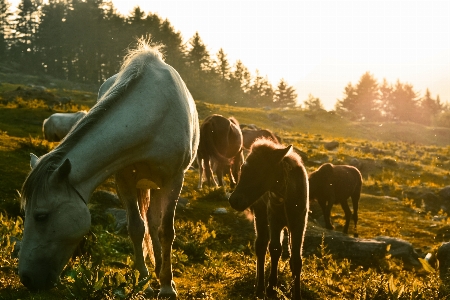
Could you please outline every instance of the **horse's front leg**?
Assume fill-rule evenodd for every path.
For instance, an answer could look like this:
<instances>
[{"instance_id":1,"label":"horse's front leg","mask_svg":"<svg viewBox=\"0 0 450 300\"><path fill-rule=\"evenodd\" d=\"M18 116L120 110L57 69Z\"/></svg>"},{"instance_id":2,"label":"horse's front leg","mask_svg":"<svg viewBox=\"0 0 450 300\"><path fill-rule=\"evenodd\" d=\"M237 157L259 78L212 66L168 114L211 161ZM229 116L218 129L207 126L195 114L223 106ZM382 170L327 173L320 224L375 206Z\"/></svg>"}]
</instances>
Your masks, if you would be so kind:
<instances>
[{"instance_id":1,"label":"horse's front leg","mask_svg":"<svg viewBox=\"0 0 450 300\"><path fill-rule=\"evenodd\" d=\"M282 251L281 238L281 233L284 225L280 223L277 219L269 214L270 233L270 237L269 250L271 259L271 263L269 279L266 291L267 296L272 297L276 295L275 287L277 286L278 280L278 266L279 260L281 256Z\"/></svg>"},{"instance_id":2,"label":"horse's front leg","mask_svg":"<svg viewBox=\"0 0 450 300\"><path fill-rule=\"evenodd\" d=\"M321 198L319 199L318 200L319 204L321 207L323 214L325 224L325 228L333 230L334 228L334 227L331 222L331 216L330 218L332 203L325 198Z\"/></svg>"},{"instance_id":3,"label":"horse's front leg","mask_svg":"<svg viewBox=\"0 0 450 300\"><path fill-rule=\"evenodd\" d=\"M177 201L183 184L183 173L181 173L160 189L158 196L161 198L159 200L161 204L161 224L158 230L158 235L161 246L161 259L162 257L160 274L159 276L161 287L158 298L165 299L176 299L177 295L173 279L171 258L173 241L175 236L174 223L175 210Z\"/></svg>"},{"instance_id":4,"label":"horse's front leg","mask_svg":"<svg viewBox=\"0 0 450 300\"><path fill-rule=\"evenodd\" d=\"M296 300L301 299L301 293L300 289L301 285L300 280L302 268L302 247L307 221L307 214L306 209L303 213L298 214L297 219L291 222L290 234L291 248L291 252L290 265L292 276L294 282L294 286L292 294L292 299Z\"/></svg>"},{"instance_id":5,"label":"horse's front leg","mask_svg":"<svg viewBox=\"0 0 450 300\"><path fill-rule=\"evenodd\" d=\"M211 161L209 157L208 157L203 160L204 162L204 168L207 181L207 182L210 188L211 187L214 185L214 187L216 187L218 186L216 181L214 177L211 165Z\"/></svg>"},{"instance_id":6,"label":"horse's front leg","mask_svg":"<svg viewBox=\"0 0 450 300\"><path fill-rule=\"evenodd\" d=\"M254 215L254 224L256 236L255 243L255 253L257 258L256 267L256 296L259 298L264 298L265 290L265 278L264 274L265 270L265 258L269 241L269 235L266 203L260 200L254 204L252 208Z\"/></svg>"}]
</instances>

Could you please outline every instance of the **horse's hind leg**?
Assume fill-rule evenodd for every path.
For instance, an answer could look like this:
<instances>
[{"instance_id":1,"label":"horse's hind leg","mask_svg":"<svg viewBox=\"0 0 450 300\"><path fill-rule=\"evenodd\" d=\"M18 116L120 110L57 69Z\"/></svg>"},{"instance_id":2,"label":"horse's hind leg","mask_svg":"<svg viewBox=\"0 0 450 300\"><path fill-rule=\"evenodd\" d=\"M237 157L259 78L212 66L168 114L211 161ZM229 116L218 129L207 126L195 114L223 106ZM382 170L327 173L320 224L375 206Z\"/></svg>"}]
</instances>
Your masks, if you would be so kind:
<instances>
[{"instance_id":1,"label":"horse's hind leg","mask_svg":"<svg viewBox=\"0 0 450 300\"><path fill-rule=\"evenodd\" d=\"M180 193L183 182L183 173L181 173L174 178L170 180L167 184L163 186L155 196L155 200L160 202L161 220L161 224L158 230L158 235L161 246L161 259L162 257L160 274L159 275L161 287L158 297L164 299L176 299L177 294L173 280L171 257L172 251L172 246L175 235L174 224L174 220L176 204Z\"/></svg>"},{"instance_id":2,"label":"horse's hind leg","mask_svg":"<svg viewBox=\"0 0 450 300\"><path fill-rule=\"evenodd\" d=\"M343 209L345 213L345 217L346 221L343 232L346 233L348 233L348 230L352 214L350 209L348 205L347 199L345 199L340 202Z\"/></svg>"},{"instance_id":3,"label":"horse's hind leg","mask_svg":"<svg viewBox=\"0 0 450 300\"><path fill-rule=\"evenodd\" d=\"M140 276L145 277L149 275L145 262L143 247L143 242L145 234L145 225L140 213L140 210L137 197L138 191L135 186L135 182L129 171L130 170L124 170L116 174L115 179L119 196L125 205L127 210L128 232L133 244L135 257L135 268L140 272Z\"/></svg>"},{"instance_id":4,"label":"horse's hind leg","mask_svg":"<svg viewBox=\"0 0 450 300\"><path fill-rule=\"evenodd\" d=\"M254 221L255 230L256 234L255 245L255 250L257 259L256 268L256 296L259 298L264 298L265 288L265 278L264 274L265 268L265 258L269 241L269 235L266 202L260 200L253 205ZM267 195L263 195L262 197L267 197Z\"/></svg>"},{"instance_id":5,"label":"horse's hind leg","mask_svg":"<svg viewBox=\"0 0 450 300\"><path fill-rule=\"evenodd\" d=\"M354 226L356 232L357 223L358 219L358 212L360 196L360 192L358 191L354 193L351 198L352 198L353 210L353 214Z\"/></svg>"}]
</instances>

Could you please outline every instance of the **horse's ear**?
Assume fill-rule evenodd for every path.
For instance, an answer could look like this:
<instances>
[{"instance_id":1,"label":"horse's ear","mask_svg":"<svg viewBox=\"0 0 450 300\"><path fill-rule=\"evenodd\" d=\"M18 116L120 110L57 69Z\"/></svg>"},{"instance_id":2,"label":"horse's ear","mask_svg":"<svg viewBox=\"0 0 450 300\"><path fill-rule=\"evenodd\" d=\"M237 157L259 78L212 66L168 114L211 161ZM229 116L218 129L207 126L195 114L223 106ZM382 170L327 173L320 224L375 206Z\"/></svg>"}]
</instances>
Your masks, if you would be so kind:
<instances>
[{"instance_id":1,"label":"horse's ear","mask_svg":"<svg viewBox=\"0 0 450 300\"><path fill-rule=\"evenodd\" d=\"M66 178L69 174L71 170L71 163L69 159L68 158L56 169L56 173L54 174L58 174L58 178L61 179L62 179Z\"/></svg>"},{"instance_id":2,"label":"horse's ear","mask_svg":"<svg viewBox=\"0 0 450 300\"><path fill-rule=\"evenodd\" d=\"M281 149L278 149L274 150L274 159L276 163L277 163L281 162L283 158L291 153L293 147L294 146L290 145L285 148Z\"/></svg>"},{"instance_id":3,"label":"horse's ear","mask_svg":"<svg viewBox=\"0 0 450 300\"><path fill-rule=\"evenodd\" d=\"M35 166L39 158L34 154L32 153L30 153L30 166L32 170Z\"/></svg>"}]
</instances>

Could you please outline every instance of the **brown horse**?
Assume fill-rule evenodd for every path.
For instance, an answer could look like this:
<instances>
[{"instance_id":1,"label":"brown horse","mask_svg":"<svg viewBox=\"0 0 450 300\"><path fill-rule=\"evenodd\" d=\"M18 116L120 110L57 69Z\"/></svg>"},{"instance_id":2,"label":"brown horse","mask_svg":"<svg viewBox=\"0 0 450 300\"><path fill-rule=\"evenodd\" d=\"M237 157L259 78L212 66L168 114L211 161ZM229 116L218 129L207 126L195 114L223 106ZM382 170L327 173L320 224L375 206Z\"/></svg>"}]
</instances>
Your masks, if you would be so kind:
<instances>
[{"instance_id":1,"label":"brown horse","mask_svg":"<svg viewBox=\"0 0 450 300\"><path fill-rule=\"evenodd\" d=\"M280 143L280 141L270 130L264 129L253 130L251 129L242 129L243 143L243 147L246 149L250 149L252 144L258 139L264 138L269 139L270 139L276 143Z\"/></svg>"},{"instance_id":2,"label":"brown horse","mask_svg":"<svg viewBox=\"0 0 450 300\"><path fill-rule=\"evenodd\" d=\"M334 229L334 227L331 223L330 215L333 204L340 203L345 213L346 221L343 232L347 234L352 214L347 201L351 196L353 204L353 218L355 225L355 231L357 226L358 214L358 204L360 197L362 182L362 176L358 169L352 166L344 165L335 165L328 163L322 165L315 171L309 175L310 196L310 200L317 199L322 209L325 221L326 228L330 229Z\"/></svg>"},{"instance_id":3,"label":"brown horse","mask_svg":"<svg viewBox=\"0 0 450 300\"><path fill-rule=\"evenodd\" d=\"M212 169L212 165L214 165L220 187L223 186L223 175L229 174L231 188L234 187L239 178L240 168L243 162L242 143L242 134L237 120L232 117L228 118L215 114L206 118L200 128L200 142L197 157L199 168L199 179L198 188L201 189L203 181L203 173L205 173L208 184L218 186L214 178Z\"/></svg>"},{"instance_id":4,"label":"brown horse","mask_svg":"<svg viewBox=\"0 0 450 300\"><path fill-rule=\"evenodd\" d=\"M301 299L300 288L300 279L302 267L302 248L307 221L309 207L308 192L308 177L299 155L292 151L292 145L285 147L267 139L256 140L252 146L251 151L242 169L241 178L229 200L231 207L241 212L249 207L254 215L254 224L256 233L255 250L257 258L256 271L256 296L263 299L265 294L270 297L276 295L278 261L282 252L280 240L280 235L283 228L287 227L290 235L290 266L294 282L294 287L291 299ZM265 257L268 245L271 259L271 269L268 284L265 291L264 278Z\"/></svg>"}]
</instances>

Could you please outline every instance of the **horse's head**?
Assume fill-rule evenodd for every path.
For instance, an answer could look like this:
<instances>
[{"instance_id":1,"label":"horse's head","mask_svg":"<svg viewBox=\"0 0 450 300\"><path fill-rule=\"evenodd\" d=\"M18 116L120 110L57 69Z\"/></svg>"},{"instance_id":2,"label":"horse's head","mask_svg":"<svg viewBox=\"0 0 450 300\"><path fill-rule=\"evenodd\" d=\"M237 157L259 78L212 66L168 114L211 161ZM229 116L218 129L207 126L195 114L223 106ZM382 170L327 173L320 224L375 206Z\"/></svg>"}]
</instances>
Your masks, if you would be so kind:
<instances>
[{"instance_id":1,"label":"horse's head","mask_svg":"<svg viewBox=\"0 0 450 300\"><path fill-rule=\"evenodd\" d=\"M243 211L249 207L254 203L276 183L277 179L279 166L284 157L292 150L292 145L284 148L270 140L265 140L263 139L253 144L251 152L247 158L246 162L242 166L240 179L234 191L229 198L229 202L231 207L239 211Z\"/></svg>"},{"instance_id":2,"label":"horse's head","mask_svg":"<svg viewBox=\"0 0 450 300\"><path fill-rule=\"evenodd\" d=\"M59 279L60 274L79 243L90 227L90 213L84 201L76 190L69 184L68 177L71 170L71 162L67 159L53 171L36 157L32 155L31 162L32 170L24 184L22 191L22 199L25 211L25 222L22 242L19 257L19 276L22 283L31 290L40 290L52 288Z\"/></svg>"}]
</instances>

